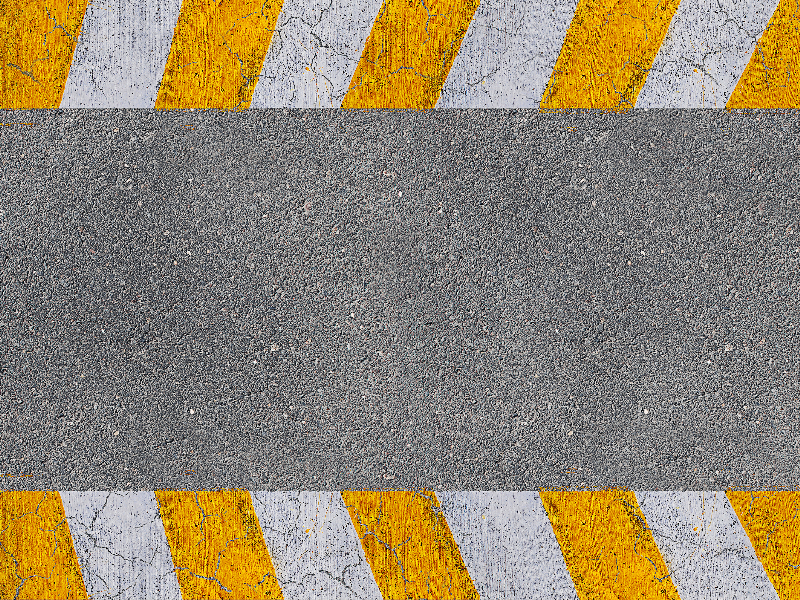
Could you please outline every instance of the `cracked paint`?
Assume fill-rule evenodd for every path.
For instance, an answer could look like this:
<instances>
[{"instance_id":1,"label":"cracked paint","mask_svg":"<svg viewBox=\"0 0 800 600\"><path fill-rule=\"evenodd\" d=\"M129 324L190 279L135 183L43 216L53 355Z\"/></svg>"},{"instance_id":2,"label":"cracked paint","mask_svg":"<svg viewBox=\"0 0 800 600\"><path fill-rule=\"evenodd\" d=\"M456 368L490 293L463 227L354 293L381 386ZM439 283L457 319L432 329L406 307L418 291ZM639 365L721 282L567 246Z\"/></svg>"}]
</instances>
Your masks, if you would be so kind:
<instances>
[{"instance_id":1,"label":"cracked paint","mask_svg":"<svg viewBox=\"0 0 800 600\"><path fill-rule=\"evenodd\" d=\"M271 41L283 0L183 0L169 55L155 105L156 109L193 108L246 109L250 105L259 74Z\"/></svg>"},{"instance_id":2,"label":"cracked paint","mask_svg":"<svg viewBox=\"0 0 800 600\"><path fill-rule=\"evenodd\" d=\"M800 492L742 491L728 491L727 496L752 544L754 551L781 600L795 600L800 597L800 496Z\"/></svg>"},{"instance_id":3,"label":"cracked paint","mask_svg":"<svg viewBox=\"0 0 800 600\"><path fill-rule=\"evenodd\" d=\"M800 85L797 77L792 75L800 70L800 58L797 51L800 46L800 8L796 0L780 0L763 34L758 41L751 57L726 106L730 109L741 108L794 108L800 106Z\"/></svg>"},{"instance_id":4,"label":"cracked paint","mask_svg":"<svg viewBox=\"0 0 800 600\"><path fill-rule=\"evenodd\" d=\"M341 106L371 27L381 6L381 0L301 0L285 3L278 19L275 32L254 92L251 108L303 108L316 107L337 108Z\"/></svg>"},{"instance_id":5,"label":"cracked paint","mask_svg":"<svg viewBox=\"0 0 800 600\"><path fill-rule=\"evenodd\" d=\"M538 492L482 491L451 491L437 494L455 540L481 599L552 600L578 600L565 564L556 538Z\"/></svg>"},{"instance_id":6,"label":"cracked paint","mask_svg":"<svg viewBox=\"0 0 800 600\"><path fill-rule=\"evenodd\" d=\"M571 0L555 3L537 0L516 3L505 0L482 0L471 22L443 88L437 108L538 108L557 59L567 30L577 5L577 0Z\"/></svg>"},{"instance_id":7,"label":"cracked paint","mask_svg":"<svg viewBox=\"0 0 800 600\"><path fill-rule=\"evenodd\" d=\"M155 104L159 86L169 54L173 33L180 9L181 0L93 0L88 5L68 76L61 104L61 108L152 108Z\"/></svg>"},{"instance_id":8,"label":"cracked paint","mask_svg":"<svg viewBox=\"0 0 800 600\"><path fill-rule=\"evenodd\" d=\"M579 599L612 598L620 600L679 600L679 596L647 523L639 507L635 493L623 490L610 490L601 492L583 491L570 492L556 491L541 491L540 496L552 524Z\"/></svg>"},{"instance_id":9,"label":"cracked paint","mask_svg":"<svg viewBox=\"0 0 800 600\"><path fill-rule=\"evenodd\" d=\"M757 40L766 26L777 4L777 0L742 2L738 0L681 0L636 103L636 108L723 108L728 101L753 52Z\"/></svg>"},{"instance_id":10,"label":"cracked paint","mask_svg":"<svg viewBox=\"0 0 800 600\"><path fill-rule=\"evenodd\" d=\"M424 109L433 108L439 99L441 91L471 20L479 4L479 0L384 0L364 47L362 55L342 104L342 108L393 108Z\"/></svg>"},{"instance_id":11,"label":"cracked paint","mask_svg":"<svg viewBox=\"0 0 800 600\"><path fill-rule=\"evenodd\" d=\"M182 491L162 490L155 492L183 598L200 599L244 598L283 599L270 555L267 549L249 492L244 490L204 491Z\"/></svg>"},{"instance_id":12,"label":"cracked paint","mask_svg":"<svg viewBox=\"0 0 800 600\"><path fill-rule=\"evenodd\" d=\"M627 111L633 107L667 31L680 0L580 0L564 41L549 82L539 107L543 109L557 109L576 108Z\"/></svg>"},{"instance_id":13,"label":"cracked paint","mask_svg":"<svg viewBox=\"0 0 800 600\"><path fill-rule=\"evenodd\" d=\"M21 600L28 599L68 600L88 598L59 493L22 491L24 492L0 492L0 598Z\"/></svg>"},{"instance_id":14,"label":"cracked paint","mask_svg":"<svg viewBox=\"0 0 800 600\"><path fill-rule=\"evenodd\" d=\"M0 0L0 109L35 109L58 108L61 102L75 47L88 0Z\"/></svg>"},{"instance_id":15,"label":"cracked paint","mask_svg":"<svg viewBox=\"0 0 800 600\"><path fill-rule=\"evenodd\" d=\"M66 518L69 523L76 552L81 564L86 589L92 600L134 600L138 599L181 600L180 591L154 492L61 492Z\"/></svg>"},{"instance_id":16,"label":"cracked paint","mask_svg":"<svg viewBox=\"0 0 800 600\"><path fill-rule=\"evenodd\" d=\"M367 560L384 599L427 599L478 600L479 596L471 579L435 494L431 491L414 492L408 491L375 492L371 491L343 491L341 494L362 545Z\"/></svg>"},{"instance_id":17,"label":"cracked paint","mask_svg":"<svg viewBox=\"0 0 800 600\"><path fill-rule=\"evenodd\" d=\"M710 492L636 492L639 504L682 600L703 600L711 598L730 600L748 599L779 600L724 492Z\"/></svg>"},{"instance_id":18,"label":"cracked paint","mask_svg":"<svg viewBox=\"0 0 800 600\"><path fill-rule=\"evenodd\" d=\"M381 600L381 595L341 496L339 492L262 492L253 492L253 504L274 563L276 575L286 600L315 600L320 597L329 600Z\"/></svg>"}]
</instances>

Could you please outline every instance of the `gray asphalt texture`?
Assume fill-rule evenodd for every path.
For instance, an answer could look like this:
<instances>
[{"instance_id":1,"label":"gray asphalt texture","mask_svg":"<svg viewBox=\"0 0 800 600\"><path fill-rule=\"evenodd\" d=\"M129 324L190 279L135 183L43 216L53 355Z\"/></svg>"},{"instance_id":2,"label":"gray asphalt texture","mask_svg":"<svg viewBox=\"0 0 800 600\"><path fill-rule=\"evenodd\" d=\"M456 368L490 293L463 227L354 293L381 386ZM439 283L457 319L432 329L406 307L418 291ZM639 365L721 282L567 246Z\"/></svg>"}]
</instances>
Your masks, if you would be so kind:
<instances>
[{"instance_id":1,"label":"gray asphalt texture","mask_svg":"<svg viewBox=\"0 0 800 600\"><path fill-rule=\"evenodd\" d=\"M2 301L0 305L1 386L0 489L102 490L245 487L251 489L506 489L569 488L696 489L799 487L800 315L799 113L795 112L652 111L546 114L530 111L114 111L0 111Z\"/></svg>"}]
</instances>

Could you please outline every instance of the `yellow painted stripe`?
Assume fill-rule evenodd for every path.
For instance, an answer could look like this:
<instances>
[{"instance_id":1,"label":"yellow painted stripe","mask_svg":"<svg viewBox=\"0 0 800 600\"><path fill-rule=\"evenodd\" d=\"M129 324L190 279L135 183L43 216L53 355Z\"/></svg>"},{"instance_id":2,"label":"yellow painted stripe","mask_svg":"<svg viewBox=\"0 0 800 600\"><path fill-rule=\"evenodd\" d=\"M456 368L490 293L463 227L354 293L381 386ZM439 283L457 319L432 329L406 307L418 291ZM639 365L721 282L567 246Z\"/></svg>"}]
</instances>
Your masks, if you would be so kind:
<instances>
[{"instance_id":1,"label":"yellow painted stripe","mask_svg":"<svg viewBox=\"0 0 800 600\"><path fill-rule=\"evenodd\" d=\"M0 0L0 109L22 109L59 108L88 0Z\"/></svg>"},{"instance_id":2,"label":"yellow painted stripe","mask_svg":"<svg viewBox=\"0 0 800 600\"><path fill-rule=\"evenodd\" d=\"M646 79L647 74L662 43L680 0L580 0L564 41L551 77L540 104L541 109L589 108L625 111L633 107Z\"/></svg>"},{"instance_id":3,"label":"yellow painted stripe","mask_svg":"<svg viewBox=\"0 0 800 600\"><path fill-rule=\"evenodd\" d=\"M282 0L183 0L170 51L156 101L156 109L187 108L245 109L249 107L263 62L271 41L277 19L282 6Z\"/></svg>"},{"instance_id":4,"label":"yellow painted stripe","mask_svg":"<svg viewBox=\"0 0 800 600\"><path fill-rule=\"evenodd\" d=\"M182 594L183 599L237 598L282 599L282 595L249 492L245 490L205 491L170 491L155 491Z\"/></svg>"},{"instance_id":5,"label":"yellow painted stripe","mask_svg":"<svg viewBox=\"0 0 800 600\"><path fill-rule=\"evenodd\" d=\"M376 492L354 491L343 491L342 495L360 539L367 559L382 595L386 600L439 599L467 600L479 598L441 509L438 499L432 491L413 492L409 491Z\"/></svg>"},{"instance_id":6,"label":"yellow painted stripe","mask_svg":"<svg viewBox=\"0 0 800 600\"><path fill-rule=\"evenodd\" d=\"M86 599L87 595L59 492L24 491L20 492L0 492L0 598L39 599L57 600L68 599Z\"/></svg>"},{"instance_id":7,"label":"yellow painted stripe","mask_svg":"<svg viewBox=\"0 0 800 600\"><path fill-rule=\"evenodd\" d=\"M781 600L795 600L800 598L800 512L800 493L796 492L742 491L728 491L727 496L751 542L756 554Z\"/></svg>"},{"instance_id":8,"label":"yellow painted stripe","mask_svg":"<svg viewBox=\"0 0 800 600\"><path fill-rule=\"evenodd\" d=\"M800 71L800 13L795 0L780 0L746 67L726 105L728 109L747 108L800 108L800 83L797 76Z\"/></svg>"},{"instance_id":9,"label":"yellow painted stripe","mask_svg":"<svg viewBox=\"0 0 800 600\"><path fill-rule=\"evenodd\" d=\"M583 491L574 492L542 491L540 495L549 517L580 600L598 599L633 600L678 600L679 596L633 492L622 490L608 490L599 492Z\"/></svg>"},{"instance_id":10,"label":"yellow painted stripe","mask_svg":"<svg viewBox=\"0 0 800 600\"><path fill-rule=\"evenodd\" d=\"M480 0L384 0L373 26L343 102L343 108L390 108L429 109L436 105L445 81Z\"/></svg>"}]
</instances>

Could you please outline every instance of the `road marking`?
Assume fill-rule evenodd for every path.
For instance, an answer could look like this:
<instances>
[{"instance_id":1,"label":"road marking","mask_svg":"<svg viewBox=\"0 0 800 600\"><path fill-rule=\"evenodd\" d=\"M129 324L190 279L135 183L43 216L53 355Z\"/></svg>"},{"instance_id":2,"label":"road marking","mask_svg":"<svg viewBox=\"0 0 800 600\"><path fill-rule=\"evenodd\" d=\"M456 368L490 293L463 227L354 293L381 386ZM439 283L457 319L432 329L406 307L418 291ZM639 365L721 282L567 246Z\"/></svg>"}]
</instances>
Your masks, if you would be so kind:
<instances>
[{"instance_id":1,"label":"road marking","mask_svg":"<svg viewBox=\"0 0 800 600\"><path fill-rule=\"evenodd\" d=\"M724 108L754 50L756 40L766 26L778 0L743 2L736 0L721 0L712 9L706 0L681 0L668 31L636 102L636 108Z\"/></svg>"},{"instance_id":2,"label":"road marking","mask_svg":"<svg viewBox=\"0 0 800 600\"><path fill-rule=\"evenodd\" d=\"M752 546L724 492L636 492L639 504L682 600L704 600L710 598L734 599L738 598L778 600L775 591L753 550Z\"/></svg>"},{"instance_id":3,"label":"road marking","mask_svg":"<svg viewBox=\"0 0 800 600\"><path fill-rule=\"evenodd\" d=\"M621 600L679 600L679 596L632 491L611 490L598 492L582 491L576 492L542 491L540 495L551 522L580 600L599 598L615 598Z\"/></svg>"},{"instance_id":4,"label":"road marking","mask_svg":"<svg viewBox=\"0 0 800 600\"><path fill-rule=\"evenodd\" d=\"M61 102L77 39L88 0L5 0L0 5L0 109L40 109L58 108Z\"/></svg>"},{"instance_id":5,"label":"road marking","mask_svg":"<svg viewBox=\"0 0 800 600\"><path fill-rule=\"evenodd\" d=\"M49 600L86 599L87 595L59 492L24 492L0 492L0 597L26 599L45 598Z\"/></svg>"},{"instance_id":6,"label":"road marking","mask_svg":"<svg viewBox=\"0 0 800 600\"><path fill-rule=\"evenodd\" d=\"M162 490L155 492L183 598L262 598L279 599L283 598L249 493L244 490L206 491L172 491Z\"/></svg>"},{"instance_id":7,"label":"road marking","mask_svg":"<svg viewBox=\"0 0 800 600\"><path fill-rule=\"evenodd\" d=\"M253 492L253 504L274 563L276 575L286 600L312 600L329 598L340 600L381 600L381 596L346 508L339 492L261 492Z\"/></svg>"},{"instance_id":8,"label":"road marking","mask_svg":"<svg viewBox=\"0 0 800 600\"><path fill-rule=\"evenodd\" d=\"M367 40L347 93L342 104L342 108L401 108L420 109L433 108L436 104L455 57L480 0L384 0Z\"/></svg>"},{"instance_id":9,"label":"road marking","mask_svg":"<svg viewBox=\"0 0 800 600\"><path fill-rule=\"evenodd\" d=\"M574 16L566 35L556 64L540 105L541 109L587 108L628 110L633 107L680 0L580 0Z\"/></svg>"},{"instance_id":10,"label":"road marking","mask_svg":"<svg viewBox=\"0 0 800 600\"><path fill-rule=\"evenodd\" d=\"M551 600L578 599L554 533L538 492L438 492L438 496L449 526L476 589L482 599Z\"/></svg>"},{"instance_id":11,"label":"road marking","mask_svg":"<svg viewBox=\"0 0 800 600\"><path fill-rule=\"evenodd\" d=\"M282 0L229 0L217 2L213 0L183 0L167 62L156 100L155 108L201 108L244 109L249 107L258 76L263 64L281 8Z\"/></svg>"},{"instance_id":12,"label":"road marking","mask_svg":"<svg viewBox=\"0 0 800 600\"><path fill-rule=\"evenodd\" d=\"M68 492L61 492L65 512L81 567L87 592L92 600L106 599L124 600L128 599L157 598L161 600L181 600L180 591L163 525L160 518L158 506L153 492Z\"/></svg>"},{"instance_id":13,"label":"road marking","mask_svg":"<svg viewBox=\"0 0 800 600\"><path fill-rule=\"evenodd\" d=\"M727 496L751 542L756 554L781 600L795 600L800 597L800 521L798 515L800 511L800 492L768 492L728 491Z\"/></svg>"},{"instance_id":14,"label":"road marking","mask_svg":"<svg viewBox=\"0 0 800 600\"><path fill-rule=\"evenodd\" d=\"M341 494L362 544L367 561L384 599L478 600L478 595L434 493L430 491L417 492L403 491L383 492L361 491L343 491Z\"/></svg>"},{"instance_id":15,"label":"road marking","mask_svg":"<svg viewBox=\"0 0 800 600\"><path fill-rule=\"evenodd\" d=\"M800 70L800 59L797 54L800 43L800 14L795 0L780 0L763 34L758 41L754 51L726 106L731 109L738 108L783 108L800 106L800 86L797 82L797 74Z\"/></svg>"},{"instance_id":16,"label":"road marking","mask_svg":"<svg viewBox=\"0 0 800 600\"><path fill-rule=\"evenodd\" d=\"M153 108L169 53L174 29L180 9L180 0L94 0L88 5L61 103L61 108Z\"/></svg>"},{"instance_id":17,"label":"road marking","mask_svg":"<svg viewBox=\"0 0 800 600\"><path fill-rule=\"evenodd\" d=\"M549 3L542 0L533 0L529 2L509 2L505 0L483 0L474 15L443 88L437 108L538 108L562 46L563 41L577 5L577 0Z\"/></svg>"},{"instance_id":18,"label":"road marking","mask_svg":"<svg viewBox=\"0 0 800 600\"><path fill-rule=\"evenodd\" d=\"M271 44L256 84L250 108L309 108L318 107L339 108L348 88L370 29L381 6L381 0L299 0L284 3Z\"/></svg>"}]
</instances>

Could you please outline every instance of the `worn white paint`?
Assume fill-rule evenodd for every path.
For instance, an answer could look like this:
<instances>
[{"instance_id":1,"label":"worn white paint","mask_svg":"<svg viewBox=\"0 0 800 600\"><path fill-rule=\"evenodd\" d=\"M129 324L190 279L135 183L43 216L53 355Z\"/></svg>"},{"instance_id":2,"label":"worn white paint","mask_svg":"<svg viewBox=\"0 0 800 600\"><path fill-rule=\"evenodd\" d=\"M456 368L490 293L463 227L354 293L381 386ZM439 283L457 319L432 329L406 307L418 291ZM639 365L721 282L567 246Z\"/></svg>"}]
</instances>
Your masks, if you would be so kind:
<instances>
[{"instance_id":1,"label":"worn white paint","mask_svg":"<svg viewBox=\"0 0 800 600\"><path fill-rule=\"evenodd\" d=\"M174 30L180 10L180 0L92 0L88 5L67 80L61 108L153 108L169 53Z\"/></svg>"},{"instance_id":2,"label":"worn white paint","mask_svg":"<svg viewBox=\"0 0 800 600\"><path fill-rule=\"evenodd\" d=\"M60 493L87 592L92 600L109 599L122 600L129 599L180 600L181 594L154 492L66 492Z\"/></svg>"},{"instance_id":3,"label":"worn white paint","mask_svg":"<svg viewBox=\"0 0 800 600\"><path fill-rule=\"evenodd\" d=\"M346 508L339 492L268 492L259 491L250 493L285 600L349 600L354 599L382 600L381 596Z\"/></svg>"},{"instance_id":4,"label":"worn white paint","mask_svg":"<svg viewBox=\"0 0 800 600\"><path fill-rule=\"evenodd\" d=\"M559 54L564 38L577 6L577 0L568 0L561 2L546 2L539 0L524 2L509 2L505 0L482 0L471 22L444 86L436 108L538 108Z\"/></svg>"},{"instance_id":5,"label":"worn white paint","mask_svg":"<svg viewBox=\"0 0 800 600\"><path fill-rule=\"evenodd\" d=\"M637 492L636 496L644 516L682 600L779 600L776 593L753 549L748 537L723 491L711 492Z\"/></svg>"},{"instance_id":6,"label":"worn white paint","mask_svg":"<svg viewBox=\"0 0 800 600\"><path fill-rule=\"evenodd\" d=\"M381 0L284 0L282 10L252 98L251 108L339 108L348 89L368 36L381 5Z\"/></svg>"},{"instance_id":7,"label":"worn white paint","mask_svg":"<svg viewBox=\"0 0 800 600\"><path fill-rule=\"evenodd\" d=\"M667 33L636 102L636 108L724 108L753 53L754 49L777 5L777 0L681 0Z\"/></svg>"},{"instance_id":8,"label":"worn white paint","mask_svg":"<svg viewBox=\"0 0 800 600\"><path fill-rule=\"evenodd\" d=\"M516 599L521 600L577 600L577 596L556 538L538 492L437 492L446 519L472 579L482 600Z\"/></svg>"}]
</instances>

